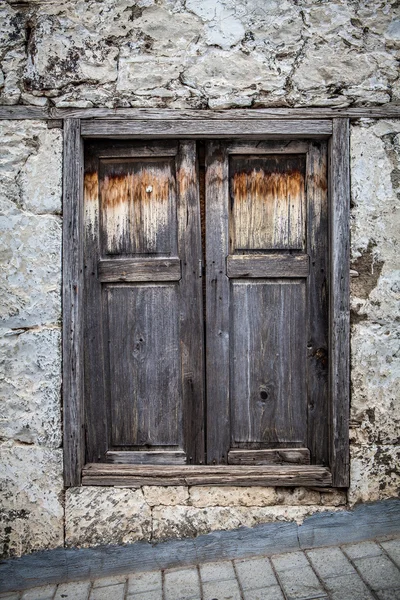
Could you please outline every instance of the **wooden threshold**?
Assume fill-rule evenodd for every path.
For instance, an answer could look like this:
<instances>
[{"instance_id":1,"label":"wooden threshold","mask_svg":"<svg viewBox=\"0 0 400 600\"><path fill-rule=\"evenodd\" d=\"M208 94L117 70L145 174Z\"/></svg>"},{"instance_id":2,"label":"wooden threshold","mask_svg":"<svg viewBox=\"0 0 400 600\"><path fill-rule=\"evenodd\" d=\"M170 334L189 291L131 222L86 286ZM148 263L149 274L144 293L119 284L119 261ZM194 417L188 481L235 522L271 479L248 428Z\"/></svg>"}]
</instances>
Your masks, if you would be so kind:
<instances>
[{"instance_id":1,"label":"wooden threshold","mask_svg":"<svg viewBox=\"0 0 400 600\"><path fill-rule=\"evenodd\" d=\"M229 465L209 466L194 466L190 465L180 466L170 466L115 464L92 463L85 465L82 471L82 485L137 487L145 485L157 485L161 486L176 485L188 485L249 486L253 485L266 486L303 486L328 487L332 485L332 477L329 469L323 466L307 465L236 466Z\"/></svg>"}]
</instances>

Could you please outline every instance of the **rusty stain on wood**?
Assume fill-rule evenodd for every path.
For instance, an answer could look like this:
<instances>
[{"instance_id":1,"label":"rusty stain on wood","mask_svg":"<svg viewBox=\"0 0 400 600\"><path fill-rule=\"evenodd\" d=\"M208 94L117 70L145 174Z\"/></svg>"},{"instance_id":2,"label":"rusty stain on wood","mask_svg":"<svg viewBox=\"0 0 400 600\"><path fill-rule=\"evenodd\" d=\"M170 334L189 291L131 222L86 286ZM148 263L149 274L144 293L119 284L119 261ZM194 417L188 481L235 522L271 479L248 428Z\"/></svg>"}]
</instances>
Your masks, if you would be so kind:
<instances>
[{"instance_id":1,"label":"rusty stain on wood","mask_svg":"<svg viewBox=\"0 0 400 600\"><path fill-rule=\"evenodd\" d=\"M265 157L239 155L231 158L231 208L233 231L234 248L238 250L284 249L303 250L305 242L305 156L301 155L282 156L278 155Z\"/></svg>"},{"instance_id":2,"label":"rusty stain on wood","mask_svg":"<svg viewBox=\"0 0 400 600\"><path fill-rule=\"evenodd\" d=\"M140 254L160 252L171 254L176 248L176 227L173 216L175 212L175 182L173 166L170 159L146 159L140 162L136 160L102 161L102 177L100 186L104 237L103 246L106 254Z\"/></svg>"}]
</instances>

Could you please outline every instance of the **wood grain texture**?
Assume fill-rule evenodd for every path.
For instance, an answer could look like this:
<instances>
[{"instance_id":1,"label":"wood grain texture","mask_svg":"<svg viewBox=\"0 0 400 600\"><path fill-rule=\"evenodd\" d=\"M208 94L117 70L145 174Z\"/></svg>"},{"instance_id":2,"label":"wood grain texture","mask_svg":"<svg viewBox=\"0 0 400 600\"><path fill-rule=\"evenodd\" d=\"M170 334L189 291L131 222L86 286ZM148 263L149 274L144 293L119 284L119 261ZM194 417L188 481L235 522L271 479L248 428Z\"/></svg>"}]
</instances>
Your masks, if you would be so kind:
<instances>
[{"instance_id":1,"label":"wood grain texture","mask_svg":"<svg viewBox=\"0 0 400 600\"><path fill-rule=\"evenodd\" d=\"M233 240L233 249L238 250L283 250L290 249L303 250L305 241L305 155L260 155L233 155L230 159L230 208L232 224L231 229Z\"/></svg>"},{"instance_id":2,"label":"wood grain texture","mask_svg":"<svg viewBox=\"0 0 400 600\"><path fill-rule=\"evenodd\" d=\"M262 140L256 141L236 140L227 142L227 150L230 155L250 155L293 154L306 154L308 150L308 142L303 140Z\"/></svg>"},{"instance_id":3,"label":"wood grain texture","mask_svg":"<svg viewBox=\"0 0 400 600\"><path fill-rule=\"evenodd\" d=\"M182 465L186 464L186 453L182 451L172 451L164 450L159 452L155 451L107 451L106 458L107 463L116 464L130 464L149 465L153 464L160 465Z\"/></svg>"},{"instance_id":4,"label":"wood grain texture","mask_svg":"<svg viewBox=\"0 0 400 600\"><path fill-rule=\"evenodd\" d=\"M228 454L228 464L233 465L253 465L290 464L310 464L310 451L306 448L281 448L279 449L249 450L230 450Z\"/></svg>"},{"instance_id":5,"label":"wood grain texture","mask_svg":"<svg viewBox=\"0 0 400 600\"><path fill-rule=\"evenodd\" d=\"M110 136L117 138L161 138L165 139L180 137L191 138L228 138L237 135L248 139L265 136L290 137L329 137L332 133L332 125L330 120L309 120L305 121L293 120L260 120L256 121L236 119L230 120L159 120L90 120L82 121L82 136L90 138L99 138Z\"/></svg>"},{"instance_id":6,"label":"wood grain texture","mask_svg":"<svg viewBox=\"0 0 400 600\"><path fill-rule=\"evenodd\" d=\"M309 272L309 255L270 254L272 255L249 255L231 255L227 257L227 275L231 278L270 278L277 277L282 278L286 277L290 278L294 277L299 278L308 276Z\"/></svg>"},{"instance_id":7,"label":"wood grain texture","mask_svg":"<svg viewBox=\"0 0 400 600\"><path fill-rule=\"evenodd\" d=\"M394 499L378 502L358 505L352 510L328 511L305 518L301 526L293 522L278 522L261 524L250 528L244 527L229 531L217 531L192 538L166 541L157 543L144 541L126 545L110 545L84 549L66 548L37 552L22 557L0 561L0 593L26 589L42 585L93 579L120 574L127 574L199 564L212 561L240 559L256 556L266 556L296 550L358 542L384 536L394 536L400 532L400 500Z\"/></svg>"},{"instance_id":8,"label":"wood grain texture","mask_svg":"<svg viewBox=\"0 0 400 600\"><path fill-rule=\"evenodd\" d=\"M229 174L228 155L224 143L209 142L206 149L206 310L207 317L206 328L207 360L206 364L207 376L207 463L212 464L226 464L230 441L229 369L229 280L226 275L226 258L229 252L228 208L229 196Z\"/></svg>"},{"instance_id":9,"label":"wood grain texture","mask_svg":"<svg viewBox=\"0 0 400 600\"><path fill-rule=\"evenodd\" d=\"M110 369L111 446L129 445L140 446L177 445L182 444L182 408L181 373L179 361L180 350L178 301L179 293L177 285L168 283L162 284L149 283L132 286L118 285L107 285L106 290L109 325L108 339L109 345Z\"/></svg>"},{"instance_id":10,"label":"wood grain texture","mask_svg":"<svg viewBox=\"0 0 400 600\"><path fill-rule=\"evenodd\" d=\"M100 160L101 226L102 248L104 255L165 254L176 255L177 249L176 214L176 198L174 164L173 159L143 157L139 159L128 159Z\"/></svg>"},{"instance_id":11,"label":"wood grain texture","mask_svg":"<svg viewBox=\"0 0 400 600\"><path fill-rule=\"evenodd\" d=\"M232 442L239 442L302 442L304 447L307 441L305 348L306 344L306 288L304 279L233 281L231 287L231 402Z\"/></svg>"},{"instance_id":12,"label":"wood grain texture","mask_svg":"<svg viewBox=\"0 0 400 600\"><path fill-rule=\"evenodd\" d=\"M182 141L179 145L179 151L176 159L178 250L182 268L182 277L180 283L180 337L183 416L183 427L184 445L189 463L203 464L205 460L205 425L204 340L202 279L202 252L199 183L196 144L192 141Z\"/></svg>"},{"instance_id":13,"label":"wood grain texture","mask_svg":"<svg viewBox=\"0 0 400 600\"><path fill-rule=\"evenodd\" d=\"M120 485L128 487L142 485L196 485L243 486L250 485L273 486L324 486L331 485L331 475L329 469L324 467L308 465L290 465L242 466L221 465L215 466L163 466L111 465L99 463L84 465L82 481L83 485Z\"/></svg>"},{"instance_id":14,"label":"wood grain texture","mask_svg":"<svg viewBox=\"0 0 400 600\"><path fill-rule=\"evenodd\" d=\"M321 107L246 109L219 109L209 110L146 108L76 108L36 107L24 105L6 106L0 106L0 119L105 119L119 120L123 119L154 120L187 120L210 119L214 120L231 119L270 119L274 120L299 119L307 120L341 118L357 119L362 118L400 118L400 108L397 104L388 104L384 105L353 108L337 108Z\"/></svg>"},{"instance_id":15,"label":"wood grain texture","mask_svg":"<svg viewBox=\"0 0 400 600\"><path fill-rule=\"evenodd\" d=\"M84 331L85 415L85 438L86 446L85 450L86 460L91 461L105 460L105 456L108 446L108 438L109 408L108 404L109 390L108 385L109 381L108 372L109 364L107 350L107 309L102 292L102 288L97 276L97 266L101 255L100 244L100 211L99 188L99 165L98 158L92 150L85 145L84 209L84 308L83 312Z\"/></svg>"},{"instance_id":16,"label":"wood grain texture","mask_svg":"<svg viewBox=\"0 0 400 600\"><path fill-rule=\"evenodd\" d=\"M334 119L332 139L330 145L330 235L331 243L330 304L330 369L329 378L332 409L331 426L332 437L330 453L330 460L334 486L349 486L349 424L350 364L349 269L350 236L349 231L350 192L349 153L349 119Z\"/></svg>"},{"instance_id":17,"label":"wood grain texture","mask_svg":"<svg viewBox=\"0 0 400 600\"><path fill-rule=\"evenodd\" d=\"M168 258L164 259L154 258L142 258L138 259L100 260L97 266L98 279L103 283L118 282L173 281L178 281L181 277L181 261L177 258Z\"/></svg>"},{"instance_id":18,"label":"wood grain texture","mask_svg":"<svg viewBox=\"0 0 400 600\"><path fill-rule=\"evenodd\" d=\"M63 334L62 338L63 364L63 375L64 463L64 479L66 487L80 485L82 468L84 460L83 400L84 390L83 355L83 250L83 206L82 191L83 169L83 146L80 136L80 120L68 118L65 122L64 137L63 202L63 282L62 286L63 308Z\"/></svg>"},{"instance_id":19,"label":"wood grain texture","mask_svg":"<svg viewBox=\"0 0 400 600\"><path fill-rule=\"evenodd\" d=\"M307 160L307 250L310 260L310 273L307 284L307 303L308 307L307 322L307 385L308 407L308 440L307 445L311 452L313 464L329 465L329 414L328 369L329 358L328 345L328 314L329 292L328 288L329 270L328 250L329 252L327 174L327 146L325 142L316 142L310 144Z\"/></svg>"}]
</instances>

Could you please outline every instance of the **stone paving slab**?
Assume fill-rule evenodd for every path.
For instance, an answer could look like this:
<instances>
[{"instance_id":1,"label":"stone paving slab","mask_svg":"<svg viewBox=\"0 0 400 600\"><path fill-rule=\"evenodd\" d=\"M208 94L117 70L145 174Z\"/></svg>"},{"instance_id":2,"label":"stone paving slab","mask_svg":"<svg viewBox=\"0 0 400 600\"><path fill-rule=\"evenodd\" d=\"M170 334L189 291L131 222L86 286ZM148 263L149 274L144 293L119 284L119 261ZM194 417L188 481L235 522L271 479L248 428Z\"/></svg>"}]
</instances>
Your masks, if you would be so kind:
<instances>
[{"instance_id":1,"label":"stone paving slab","mask_svg":"<svg viewBox=\"0 0 400 600\"><path fill-rule=\"evenodd\" d=\"M188 567L122 575L86 581L48 585L23 591L0 594L0 600L318 600L400 600L400 537L392 540L365 542L274 555L270 557L262 556L247 559L225 560Z\"/></svg>"}]
</instances>

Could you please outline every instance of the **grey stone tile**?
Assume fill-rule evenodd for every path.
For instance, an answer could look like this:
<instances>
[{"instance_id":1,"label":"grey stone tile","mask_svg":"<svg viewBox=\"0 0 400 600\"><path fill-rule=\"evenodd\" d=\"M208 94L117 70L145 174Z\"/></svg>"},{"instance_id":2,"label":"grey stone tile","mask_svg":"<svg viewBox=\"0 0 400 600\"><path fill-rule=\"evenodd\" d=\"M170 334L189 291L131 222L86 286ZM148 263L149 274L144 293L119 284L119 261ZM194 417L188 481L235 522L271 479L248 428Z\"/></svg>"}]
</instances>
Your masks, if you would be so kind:
<instances>
[{"instance_id":1,"label":"grey stone tile","mask_svg":"<svg viewBox=\"0 0 400 600\"><path fill-rule=\"evenodd\" d=\"M127 579L127 575L118 575L116 576L96 579L93 583L93 588L105 587L113 585L125 583Z\"/></svg>"},{"instance_id":2,"label":"grey stone tile","mask_svg":"<svg viewBox=\"0 0 400 600\"><path fill-rule=\"evenodd\" d=\"M200 589L200 583L197 568L186 568L188 569L170 570L165 571L164 580L164 584L165 600L189 600L196 598L200 598L201 594Z\"/></svg>"},{"instance_id":3,"label":"grey stone tile","mask_svg":"<svg viewBox=\"0 0 400 600\"><path fill-rule=\"evenodd\" d=\"M154 591L162 589L162 575L161 571L153 571L149 572L145 572L133 574L129 576L128 583L128 596L134 593L140 593Z\"/></svg>"},{"instance_id":4,"label":"grey stone tile","mask_svg":"<svg viewBox=\"0 0 400 600\"><path fill-rule=\"evenodd\" d=\"M124 600L125 584L121 583L122 584L113 585L105 587L100 587L92 589L90 595L90 600Z\"/></svg>"},{"instance_id":5,"label":"grey stone tile","mask_svg":"<svg viewBox=\"0 0 400 600\"><path fill-rule=\"evenodd\" d=\"M343 551L352 559L356 559L360 558L378 556L382 554L382 549L374 542L367 541L369 542L363 542L352 544L342 546Z\"/></svg>"},{"instance_id":6,"label":"grey stone tile","mask_svg":"<svg viewBox=\"0 0 400 600\"><path fill-rule=\"evenodd\" d=\"M239 586L236 579L232 580L209 581L203 584L203 600L241 600L241 596Z\"/></svg>"},{"instance_id":7,"label":"grey stone tile","mask_svg":"<svg viewBox=\"0 0 400 600\"><path fill-rule=\"evenodd\" d=\"M200 573L202 582L218 581L225 580L230 580L235 579L236 575L231 561L221 561L214 563L207 563L200 565Z\"/></svg>"},{"instance_id":8,"label":"grey stone tile","mask_svg":"<svg viewBox=\"0 0 400 600\"><path fill-rule=\"evenodd\" d=\"M126 597L130 600L162 600L162 591L160 588L159 590L155 590L143 592L134 593L133 595L129 595Z\"/></svg>"},{"instance_id":9,"label":"grey stone tile","mask_svg":"<svg viewBox=\"0 0 400 600\"><path fill-rule=\"evenodd\" d=\"M381 541L381 545L391 558L397 565L399 568L400 566L400 539L396 539L388 541L382 542Z\"/></svg>"},{"instance_id":10,"label":"grey stone tile","mask_svg":"<svg viewBox=\"0 0 400 600\"><path fill-rule=\"evenodd\" d=\"M307 551L306 553L318 575L323 579L327 577L357 573L347 558L339 548L335 548L320 548Z\"/></svg>"},{"instance_id":11,"label":"grey stone tile","mask_svg":"<svg viewBox=\"0 0 400 600\"><path fill-rule=\"evenodd\" d=\"M54 600L88 600L90 591L91 585L89 581L84 581L80 582L74 582L61 584L57 587L57 591Z\"/></svg>"},{"instance_id":12,"label":"grey stone tile","mask_svg":"<svg viewBox=\"0 0 400 600\"><path fill-rule=\"evenodd\" d=\"M379 599L380 600L399 600L400 598L400 588L396 589L388 590L377 590L376 593Z\"/></svg>"},{"instance_id":13,"label":"grey stone tile","mask_svg":"<svg viewBox=\"0 0 400 600\"><path fill-rule=\"evenodd\" d=\"M372 595L365 584L355 571L353 574L339 575L334 577L330 577L323 581L330 594L332 600L374 600Z\"/></svg>"},{"instance_id":14,"label":"grey stone tile","mask_svg":"<svg viewBox=\"0 0 400 600\"><path fill-rule=\"evenodd\" d=\"M309 563L306 556L303 552L291 552L272 556L271 559L273 561L275 568L279 568L280 571L297 569L298 568L302 568L309 567Z\"/></svg>"},{"instance_id":15,"label":"grey stone tile","mask_svg":"<svg viewBox=\"0 0 400 600\"><path fill-rule=\"evenodd\" d=\"M365 582L375 590L383 590L400 588L400 572L397 568L386 555L355 559L354 562L361 575Z\"/></svg>"},{"instance_id":16,"label":"grey stone tile","mask_svg":"<svg viewBox=\"0 0 400 600\"><path fill-rule=\"evenodd\" d=\"M256 558L258 559L242 560L236 560L235 565L238 579L243 590L256 590L260 588L276 585L278 583L274 574L271 566L267 558Z\"/></svg>"},{"instance_id":17,"label":"grey stone tile","mask_svg":"<svg viewBox=\"0 0 400 600\"><path fill-rule=\"evenodd\" d=\"M21 600L51 600L56 590L57 585L45 585L47 586L38 587L27 590L23 592Z\"/></svg>"},{"instance_id":18,"label":"grey stone tile","mask_svg":"<svg viewBox=\"0 0 400 600\"><path fill-rule=\"evenodd\" d=\"M326 593L312 569L305 555L297 552L290 555L277 555L272 557L272 561L278 575L280 584L288 600L320 598L327 598ZM294 556L294 561L291 569L289 556Z\"/></svg>"},{"instance_id":19,"label":"grey stone tile","mask_svg":"<svg viewBox=\"0 0 400 600\"><path fill-rule=\"evenodd\" d=\"M3 600L20 600L22 592L6 592L8 593L4 593L0 594L0 599Z\"/></svg>"},{"instance_id":20,"label":"grey stone tile","mask_svg":"<svg viewBox=\"0 0 400 600\"><path fill-rule=\"evenodd\" d=\"M257 590L244 590L243 595L244 600L284 600L283 594L278 584L273 586L267 587Z\"/></svg>"}]
</instances>

